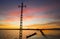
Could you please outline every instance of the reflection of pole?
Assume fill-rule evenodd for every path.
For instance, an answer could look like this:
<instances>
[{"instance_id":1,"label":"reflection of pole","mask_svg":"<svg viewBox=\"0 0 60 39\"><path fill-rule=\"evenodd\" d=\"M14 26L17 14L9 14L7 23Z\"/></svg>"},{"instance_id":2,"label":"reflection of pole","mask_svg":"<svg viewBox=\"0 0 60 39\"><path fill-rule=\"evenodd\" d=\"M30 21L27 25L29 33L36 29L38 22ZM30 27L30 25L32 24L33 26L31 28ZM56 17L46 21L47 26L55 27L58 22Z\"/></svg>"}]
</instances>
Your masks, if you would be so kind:
<instances>
[{"instance_id":1,"label":"reflection of pole","mask_svg":"<svg viewBox=\"0 0 60 39\"><path fill-rule=\"evenodd\" d=\"M23 8L24 6L22 1L21 6L19 4L18 8L22 7L21 8L21 13L20 17L21 15L20 20L20 28L19 35L19 39L22 39L22 33L23 21L22 23L23 19Z\"/></svg>"}]
</instances>

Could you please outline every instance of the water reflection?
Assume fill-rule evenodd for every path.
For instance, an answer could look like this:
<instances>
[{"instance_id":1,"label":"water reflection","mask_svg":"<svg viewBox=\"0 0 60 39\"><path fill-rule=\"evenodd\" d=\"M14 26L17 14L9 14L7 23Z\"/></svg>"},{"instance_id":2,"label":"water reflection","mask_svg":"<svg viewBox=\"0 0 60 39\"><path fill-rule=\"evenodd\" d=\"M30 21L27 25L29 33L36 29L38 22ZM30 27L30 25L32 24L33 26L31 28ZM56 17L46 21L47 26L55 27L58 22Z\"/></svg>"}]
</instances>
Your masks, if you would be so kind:
<instances>
[{"instance_id":1,"label":"water reflection","mask_svg":"<svg viewBox=\"0 0 60 39\"><path fill-rule=\"evenodd\" d=\"M19 30L0 30L0 39L19 39ZM35 31L37 34L27 39L46 39L44 36L43 37L40 31L32 30L23 30L23 39L26 39L26 36L33 34ZM60 30L43 30L44 33L47 37L47 39L56 39L60 39Z\"/></svg>"}]
</instances>

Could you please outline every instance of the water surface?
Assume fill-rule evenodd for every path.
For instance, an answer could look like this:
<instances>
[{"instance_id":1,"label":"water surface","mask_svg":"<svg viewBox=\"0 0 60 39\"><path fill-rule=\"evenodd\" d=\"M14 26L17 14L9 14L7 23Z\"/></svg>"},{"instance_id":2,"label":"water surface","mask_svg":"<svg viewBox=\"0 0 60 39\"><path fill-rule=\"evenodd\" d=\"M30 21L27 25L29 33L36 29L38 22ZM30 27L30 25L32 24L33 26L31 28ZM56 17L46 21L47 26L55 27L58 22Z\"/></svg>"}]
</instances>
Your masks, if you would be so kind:
<instances>
[{"instance_id":1,"label":"water surface","mask_svg":"<svg viewBox=\"0 0 60 39\"><path fill-rule=\"evenodd\" d=\"M37 34L33 36L28 38L29 39L60 39L60 30L43 30L43 31L47 38L46 38L42 35L40 31L32 30L23 30L23 36L22 34L23 38L24 39L26 39L26 37L34 33L38 33ZM0 30L0 39L19 39L19 30Z\"/></svg>"}]
</instances>

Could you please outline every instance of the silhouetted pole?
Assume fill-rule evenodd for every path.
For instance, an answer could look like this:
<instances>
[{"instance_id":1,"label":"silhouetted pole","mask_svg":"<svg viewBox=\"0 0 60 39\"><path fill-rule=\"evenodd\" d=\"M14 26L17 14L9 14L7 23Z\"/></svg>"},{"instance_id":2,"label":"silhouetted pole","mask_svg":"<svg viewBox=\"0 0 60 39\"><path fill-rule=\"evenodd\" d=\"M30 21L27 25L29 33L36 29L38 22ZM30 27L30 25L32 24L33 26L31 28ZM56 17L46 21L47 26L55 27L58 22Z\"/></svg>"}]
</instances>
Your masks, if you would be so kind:
<instances>
[{"instance_id":1,"label":"silhouetted pole","mask_svg":"<svg viewBox=\"0 0 60 39\"><path fill-rule=\"evenodd\" d=\"M21 6L21 13L20 17L21 15L20 20L20 28L19 35L19 39L22 39L22 33L23 21L23 8L26 6L23 5L23 1L20 6L19 4L18 7L19 9Z\"/></svg>"}]
</instances>

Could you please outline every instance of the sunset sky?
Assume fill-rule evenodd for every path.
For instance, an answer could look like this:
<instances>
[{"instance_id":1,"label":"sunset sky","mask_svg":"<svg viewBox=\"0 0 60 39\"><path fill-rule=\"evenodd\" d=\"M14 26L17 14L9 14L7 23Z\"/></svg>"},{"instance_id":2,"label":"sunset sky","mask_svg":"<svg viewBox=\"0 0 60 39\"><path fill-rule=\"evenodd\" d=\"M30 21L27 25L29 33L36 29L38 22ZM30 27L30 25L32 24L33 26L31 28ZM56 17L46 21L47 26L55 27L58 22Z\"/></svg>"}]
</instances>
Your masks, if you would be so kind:
<instances>
[{"instance_id":1,"label":"sunset sky","mask_svg":"<svg viewBox=\"0 0 60 39\"><path fill-rule=\"evenodd\" d=\"M23 26L27 26L35 24L43 24L52 22L56 22L60 21L60 0L22 0L24 1L24 5L28 6L25 8L24 9L23 16L24 14L23 19ZM20 9L18 7L19 3L20 5L22 1L20 0L19 1L18 3L18 0L0 0L0 26L19 26L20 24Z\"/></svg>"}]
</instances>

